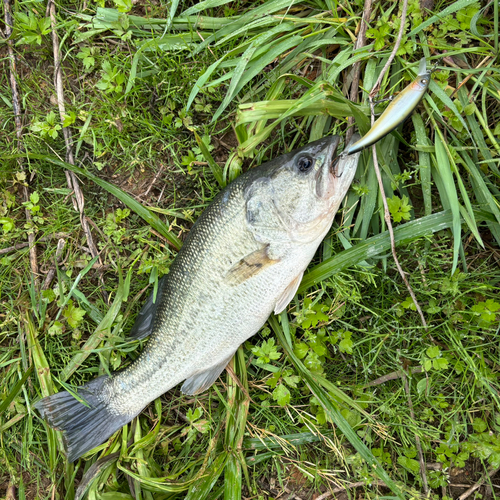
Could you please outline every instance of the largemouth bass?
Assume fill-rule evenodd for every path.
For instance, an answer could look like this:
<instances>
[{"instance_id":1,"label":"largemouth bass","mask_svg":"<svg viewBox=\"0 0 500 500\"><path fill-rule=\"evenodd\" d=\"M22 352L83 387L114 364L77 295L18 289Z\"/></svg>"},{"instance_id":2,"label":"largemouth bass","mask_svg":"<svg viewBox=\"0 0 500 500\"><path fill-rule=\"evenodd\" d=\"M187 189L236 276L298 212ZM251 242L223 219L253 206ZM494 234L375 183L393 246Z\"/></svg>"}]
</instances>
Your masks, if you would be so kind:
<instances>
[{"instance_id":1,"label":"largemouth bass","mask_svg":"<svg viewBox=\"0 0 500 500\"><path fill-rule=\"evenodd\" d=\"M140 413L150 402L184 380L182 391L187 394L196 394L210 387L222 372L239 346L261 328L271 313L283 311L295 294L305 270L331 225L335 214L354 177L360 155L351 155L331 165L340 138L334 136L321 139L251 170L239 177L218 194L196 222L166 275L160 282L155 304L151 296L139 314L131 333L136 339L152 335L139 358L125 369L110 376L101 376L78 388L78 394L87 404L83 404L65 390L41 400L35 406L51 427L61 430L69 461L73 461L105 440Z\"/></svg>"},{"instance_id":2,"label":"largemouth bass","mask_svg":"<svg viewBox=\"0 0 500 500\"><path fill-rule=\"evenodd\" d=\"M414 81L403 90L397 96L389 105L375 122L370 130L361 139L345 149L343 155L353 154L361 151L372 145L384 137L395 129L411 114L425 94L430 83L432 69L427 69L426 62L426 58L421 58L419 66L418 74Z\"/></svg>"}]
</instances>

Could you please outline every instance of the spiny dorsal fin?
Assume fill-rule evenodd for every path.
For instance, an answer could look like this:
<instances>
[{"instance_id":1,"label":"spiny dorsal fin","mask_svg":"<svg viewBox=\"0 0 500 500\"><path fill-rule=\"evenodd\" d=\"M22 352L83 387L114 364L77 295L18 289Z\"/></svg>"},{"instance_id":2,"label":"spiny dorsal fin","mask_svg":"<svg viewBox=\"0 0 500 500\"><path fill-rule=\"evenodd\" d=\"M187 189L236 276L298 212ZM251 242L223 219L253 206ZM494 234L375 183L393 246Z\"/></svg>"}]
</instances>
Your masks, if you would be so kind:
<instances>
[{"instance_id":1,"label":"spiny dorsal fin","mask_svg":"<svg viewBox=\"0 0 500 500\"><path fill-rule=\"evenodd\" d=\"M265 245L260 249L248 254L239 261L230 269L226 275L226 280L233 285L238 285L257 274L268 267L280 261L278 260L269 259L268 252L269 245Z\"/></svg>"}]
</instances>

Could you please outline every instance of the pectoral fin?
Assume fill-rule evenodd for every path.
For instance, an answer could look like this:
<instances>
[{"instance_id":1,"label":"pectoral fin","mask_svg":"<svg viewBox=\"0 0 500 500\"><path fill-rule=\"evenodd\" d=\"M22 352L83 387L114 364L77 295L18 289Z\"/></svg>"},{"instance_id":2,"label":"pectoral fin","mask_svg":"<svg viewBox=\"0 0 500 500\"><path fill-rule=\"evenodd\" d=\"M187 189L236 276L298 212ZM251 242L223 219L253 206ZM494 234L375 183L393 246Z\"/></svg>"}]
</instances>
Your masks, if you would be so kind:
<instances>
[{"instance_id":1,"label":"pectoral fin","mask_svg":"<svg viewBox=\"0 0 500 500\"><path fill-rule=\"evenodd\" d=\"M281 313L293 298L295 295L302 279L304 272L301 272L287 287L276 303L274 310L274 314L278 314Z\"/></svg>"},{"instance_id":2,"label":"pectoral fin","mask_svg":"<svg viewBox=\"0 0 500 500\"><path fill-rule=\"evenodd\" d=\"M232 353L229 357L225 358L222 362L213 367L208 370L198 373L185 380L184 384L182 385L181 390L184 394L191 395L199 394L209 388L214 383L230 361L234 353Z\"/></svg>"},{"instance_id":3,"label":"pectoral fin","mask_svg":"<svg viewBox=\"0 0 500 500\"><path fill-rule=\"evenodd\" d=\"M280 261L278 260L269 259L268 252L269 244L260 249L249 254L244 257L231 268L226 275L226 280L233 285L238 285L257 274L268 267Z\"/></svg>"}]
</instances>

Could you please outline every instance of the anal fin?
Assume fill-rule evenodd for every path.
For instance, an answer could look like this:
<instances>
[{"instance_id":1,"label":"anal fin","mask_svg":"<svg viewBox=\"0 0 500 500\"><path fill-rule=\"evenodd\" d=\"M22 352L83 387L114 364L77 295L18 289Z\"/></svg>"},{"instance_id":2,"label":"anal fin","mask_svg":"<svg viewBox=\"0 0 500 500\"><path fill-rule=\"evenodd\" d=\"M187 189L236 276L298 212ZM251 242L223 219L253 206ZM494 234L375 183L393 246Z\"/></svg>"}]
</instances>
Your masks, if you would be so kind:
<instances>
[{"instance_id":1,"label":"anal fin","mask_svg":"<svg viewBox=\"0 0 500 500\"><path fill-rule=\"evenodd\" d=\"M186 379L180 390L185 394L190 395L199 394L207 389L216 381L231 359L234 353L227 357L220 363L206 371L200 372Z\"/></svg>"},{"instance_id":2,"label":"anal fin","mask_svg":"<svg viewBox=\"0 0 500 500\"><path fill-rule=\"evenodd\" d=\"M287 287L276 303L274 310L274 314L278 314L282 312L293 298L297 291L303 276L304 272L302 271Z\"/></svg>"},{"instance_id":3,"label":"anal fin","mask_svg":"<svg viewBox=\"0 0 500 500\"><path fill-rule=\"evenodd\" d=\"M226 275L226 280L233 285L238 285L279 261L269 258L268 253L269 245L265 245L260 249L253 252L247 255L241 259L230 269Z\"/></svg>"}]
</instances>

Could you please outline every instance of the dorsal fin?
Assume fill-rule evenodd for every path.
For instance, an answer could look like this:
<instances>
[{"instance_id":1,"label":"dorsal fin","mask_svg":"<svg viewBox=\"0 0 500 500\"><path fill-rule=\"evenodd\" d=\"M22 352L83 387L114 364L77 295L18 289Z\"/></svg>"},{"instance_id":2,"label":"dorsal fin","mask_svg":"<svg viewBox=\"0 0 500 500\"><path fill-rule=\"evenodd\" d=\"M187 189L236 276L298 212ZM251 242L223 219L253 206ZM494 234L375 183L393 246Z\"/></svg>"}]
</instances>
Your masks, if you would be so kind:
<instances>
[{"instance_id":1,"label":"dorsal fin","mask_svg":"<svg viewBox=\"0 0 500 500\"><path fill-rule=\"evenodd\" d=\"M142 340L151 334L151 332L158 305L160 302L163 292L164 284L167 276L163 276L158 282L158 287L156 297L156 301L153 302L154 291L151 292L146 302L139 313L127 339L129 340Z\"/></svg>"}]
</instances>

